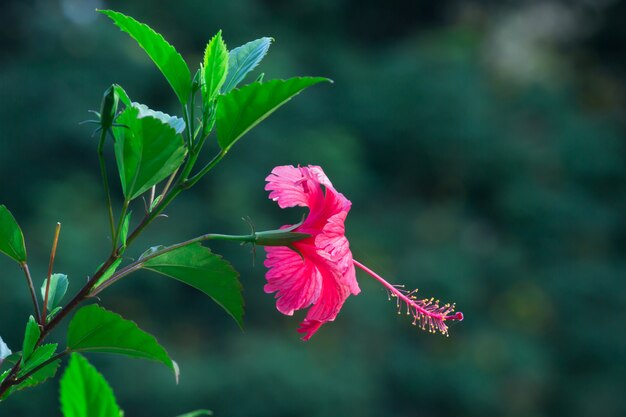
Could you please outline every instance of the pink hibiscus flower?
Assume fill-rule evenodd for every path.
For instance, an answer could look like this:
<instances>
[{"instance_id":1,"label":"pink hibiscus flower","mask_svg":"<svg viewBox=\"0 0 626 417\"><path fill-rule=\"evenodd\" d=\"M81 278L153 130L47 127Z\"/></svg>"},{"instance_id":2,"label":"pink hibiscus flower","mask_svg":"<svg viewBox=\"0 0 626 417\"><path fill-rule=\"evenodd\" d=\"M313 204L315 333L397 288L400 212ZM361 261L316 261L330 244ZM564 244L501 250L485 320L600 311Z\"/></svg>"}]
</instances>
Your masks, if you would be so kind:
<instances>
[{"instance_id":1,"label":"pink hibiscus flower","mask_svg":"<svg viewBox=\"0 0 626 417\"><path fill-rule=\"evenodd\" d=\"M417 300L414 291L409 292L391 284L362 264L353 259L345 233L344 223L352 203L334 188L320 166L296 167L280 166L273 169L267 179L266 190L270 191L269 198L277 202L281 208L300 206L309 208L309 215L292 232L310 235L306 239L291 243L290 247L280 246L266 246L267 257L264 264L269 269L266 275L267 283L264 288L266 293L276 293L276 307L282 314L293 315L294 311L310 307L297 332L304 333L303 340L307 340L325 323L335 319L346 299L351 295L357 295L360 291L356 278L355 265L383 284L391 297L396 298L399 311L404 307L414 318L413 324L433 332L437 330L447 335L448 330L446 320L463 320L462 312L453 314L454 305L446 304L441 306L432 299ZM282 228L292 228L287 225Z\"/></svg>"}]
</instances>

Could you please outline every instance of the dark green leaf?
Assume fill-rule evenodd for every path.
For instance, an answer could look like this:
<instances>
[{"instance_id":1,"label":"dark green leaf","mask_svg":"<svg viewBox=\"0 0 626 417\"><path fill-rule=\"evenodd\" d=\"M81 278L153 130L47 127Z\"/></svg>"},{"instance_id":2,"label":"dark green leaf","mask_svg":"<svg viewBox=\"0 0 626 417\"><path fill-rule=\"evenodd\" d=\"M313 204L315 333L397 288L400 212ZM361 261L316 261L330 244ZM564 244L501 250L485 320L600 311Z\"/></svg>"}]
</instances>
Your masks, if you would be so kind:
<instances>
[{"instance_id":1,"label":"dark green leaf","mask_svg":"<svg viewBox=\"0 0 626 417\"><path fill-rule=\"evenodd\" d=\"M202 93L204 101L204 105L208 106L213 99L219 94L220 90L226 79L228 67L229 54L221 35L221 30L207 45L204 56L203 66L201 70L203 83L202 86Z\"/></svg>"},{"instance_id":2,"label":"dark green leaf","mask_svg":"<svg viewBox=\"0 0 626 417\"><path fill-rule=\"evenodd\" d=\"M21 367L18 377L20 377L26 374L52 357L55 353L58 346L57 344L46 344L38 347L24 363Z\"/></svg>"},{"instance_id":3,"label":"dark green leaf","mask_svg":"<svg viewBox=\"0 0 626 417\"><path fill-rule=\"evenodd\" d=\"M132 200L159 182L167 177L181 165L186 155L186 149L182 138L170 124L163 121L166 115L158 118L148 114L134 103L117 118L117 123L124 126L114 127L115 145L115 153L124 195L127 199Z\"/></svg>"},{"instance_id":4,"label":"dark green leaf","mask_svg":"<svg viewBox=\"0 0 626 417\"><path fill-rule=\"evenodd\" d=\"M273 39L268 37L264 37L245 44L230 51L228 61L228 68L226 80L222 87L222 93L225 94L229 92L233 89L244 79L246 75L256 67L265 56L270 46Z\"/></svg>"},{"instance_id":5,"label":"dark green leaf","mask_svg":"<svg viewBox=\"0 0 626 417\"><path fill-rule=\"evenodd\" d=\"M186 63L178 52L163 37L148 26L139 22L132 18L121 13L109 10L101 10L100 12L111 18L120 29L130 35L144 50L154 62L170 84L178 97L179 101L183 104L187 103L190 95L191 87L191 75Z\"/></svg>"},{"instance_id":6,"label":"dark green leaf","mask_svg":"<svg viewBox=\"0 0 626 417\"><path fill-rule=\"evenodd\" d=\"M112 389L104 378L85 358L78 354L72 354L68 365L60 382L60 393L61 409L64 417L120 417L123 415L118 406Z\"/></svg>"},{"instance_id":7,"label":"dark green leaf","mask_svg":"<svg viewBox=\"0 0 626 417\"><path fill-rule=\"evenodd\" d=\"M29 320L26 327L25 334L23 342L23 347L22 352L23 358L26 362L29 359L40 336L40 329L34 317L30 316Z\"/></svg>"},{"instance_id":8,"label":"dark green leaf","mask_svg":"<svg viewBox=\"0 0 626 417\"><path fill-rule=\"evenodd\" d=\"M176 378L178 378L178 369L165 350L153 336L143 331L133 322L125 319L115 313L108 311L97 305L90 305L80 309L75 315L70 323L67 338L68 349L77 352L96 352L113 353L160 362L164 364L174 371Z\"/></svg>"},{"instance_id":9,"label":"dark green leaf","mask_svg":"<svg viewBox=\"0 0 626 417\"><path fill-rule=\"evenodd\" d=\"M244 303L241 293L242 289L238 278L238 274L229 263L224 260L218 255L214 254L207 248L199 244L192 244L171 251L148 260L144 263L144 267L176 279L201 291L209 296L229 313L241 327L244 311Z\"/></svg>"},{"instance_id":10,"label":"dark green leaf","mask_svg":"<svg viewBox=\"0 0 626 417\"><path fill-rule=\"evenodd\" d=\"M237 140L286 102L306 88L315 84L329 80L325 78L313 77L305 77L301 78L293 78L286 80L274 80L263 83L253 83L233 91L219 98L217 109L217 132L218 142L223 151L227 152Z\"/></svg>"},{"instance_id":11,"label":"dark green leaf","mask_svg":"<svg viewBox=\"0 0 626 417\"><path fill-rule=\"evenodd\" d=\"M62 300L68 288L68 283L67 275L63 274L52 274L50 278L50 285L48 297L48 308L53 311L56 307L60 306ZM47 282L47 279L45 279L43 284L41 290L42 299L45 300L45 294Z\"/></svg>"},{"instance_id":12,"label":"dark green leaf","mask_svg":"<svg viewBox=\"0 0 626 417\"><path fill-rule=\"evenodd\" d=\"M26 262L27 257L23 233L15 219L9 210L4 205L0 205L0 251L13 259L19 263Z\"/></svg>"}]
</instances>

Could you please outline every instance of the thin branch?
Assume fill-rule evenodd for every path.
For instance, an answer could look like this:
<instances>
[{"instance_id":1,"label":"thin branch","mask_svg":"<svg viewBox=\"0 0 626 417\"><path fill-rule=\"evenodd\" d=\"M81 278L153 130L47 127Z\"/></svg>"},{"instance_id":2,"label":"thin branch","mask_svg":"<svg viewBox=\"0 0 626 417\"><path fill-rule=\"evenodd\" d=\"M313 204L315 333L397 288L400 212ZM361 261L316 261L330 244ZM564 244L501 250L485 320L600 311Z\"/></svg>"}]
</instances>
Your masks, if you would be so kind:
<instances>
[{"instance_id":1,"label":"thin branch","mask_svg":"<svg viewBox=\"0 0 626 417\"><path fill-rule=\"evenodd\" d=\"M93 297L122 278L142 268L145 263L150 260L161 255L191 244L207 240L218 240L233 241L245 243L255 243L257 239L257 235L254 233L250 235L234 235L212 234L207 234L182 242L167 247L149 254L142 258L133 262L117 272L107 280L98 286L94 291L89 294Z\"/></svg>"},{"instance_id":2,"label":"thin branch","mask_svg":"<svg viewBox=\"0 0 626 417\"><path fill-rule=\"evenodd\" d=\"M49 264L45 291L44 300L41 318L41 323L45 325L47 309L49 298L50 284L53 267L61 228L61 223L57 222L51 251Z\"/></svg>"},{"instance_id":3,"label":"thin branch","mask_svg":"<svg viewBox=\"0 0 626 417\"><path fill-rule=\"evenodd\" d=\"M30 293L35 312L35 317L37 317L37 321L39 322L41 315L39 306L32 279L29 268L26 262L22 262L20 265L24 272L27 283Z\"/></svg>"},{"instance_id":4,"label":"thin branch","mask_svg":"<svg viewBox=\"0 0 626 417\"><path fill-rule=\"evenodd\" d=\"M34 374L41 369L68 354L71 351L67 350L60 352L42 363L26 373L22 376L14 380L13 385L18 385Z\"/></svg>"}]
</instances>

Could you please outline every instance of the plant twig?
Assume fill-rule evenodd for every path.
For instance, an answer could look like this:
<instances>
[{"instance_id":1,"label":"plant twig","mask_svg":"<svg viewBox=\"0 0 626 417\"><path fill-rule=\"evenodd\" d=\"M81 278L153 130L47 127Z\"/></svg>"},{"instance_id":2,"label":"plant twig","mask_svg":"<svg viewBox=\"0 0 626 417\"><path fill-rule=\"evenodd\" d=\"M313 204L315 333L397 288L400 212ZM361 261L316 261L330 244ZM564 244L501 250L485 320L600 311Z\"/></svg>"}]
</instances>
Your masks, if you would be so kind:
<instances>
[{"instance_id":1,"label":"plant twig","mask_svg":"<svg viewBox=\"0 0 626 417\"><path fill-rule=\"evenodd\" d=\"M13 385L18 385L34 374L41 369L71 352L67 349L61 352L60 352L29 371L21 377L14 379Z\"/></svg>"},{"instance_id":2,"label":"plant twig","mask_svg":"<svg viewBox=\"0 0 626 417\"><path fill-rule=\"evenodd\" d=\"M33 305L35 312L35 318L36 316L39 323L41 315L39 306L32 279L28 265L26 262L21 262L20 265L24 272L27 283L30 293Z\"/></svg>"},{"instance_id":3,"label":"plant twig","mask_svg":"<svg viewBox=\"0 0 626 417\"><path fill-rule=\"evenodd\" d=\"M53 267L57 248L60 231L61 227L61 223L57 222L57 223L53 240L49 264L45 290L44 301L41 316L41 323L44 324L46 323L46 317L47 309L49 298L50 284Z\"/></svg>"}]
</instances>

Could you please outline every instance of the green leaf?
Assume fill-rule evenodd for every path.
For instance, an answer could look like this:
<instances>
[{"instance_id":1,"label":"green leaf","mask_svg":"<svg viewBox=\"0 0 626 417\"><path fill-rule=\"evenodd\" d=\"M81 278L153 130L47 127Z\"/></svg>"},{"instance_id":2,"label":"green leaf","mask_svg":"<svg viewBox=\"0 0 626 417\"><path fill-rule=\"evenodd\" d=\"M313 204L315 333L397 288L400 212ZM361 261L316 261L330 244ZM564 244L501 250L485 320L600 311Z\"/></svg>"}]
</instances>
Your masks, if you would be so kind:
<instances>
[{"instance_id":1,"label":"green leaf","mask_svg":"<svg viewBox=\"0 0 626 417\"><path fill-rule=\"evenodd\" d=\"M60 395L61 409L64 417L120 417L123 415L117 404L113 391L102 375L82 356L78 354L72 354L68 365L60 381Z\"/></svg>"},{"instance_id":2,"label":"green leaf","mask_svg":"<svg viewBox=\"0 0 626 417\"><path fill-rule=\"evenodd\" d=\"M44 382L48 379L54 377L58 368L60 364L60 360L55 360L37 371L31 375L18 385L11 388L0 398L0 400L4 400L13 392L27 388L33 387ZM6 370L0 377L1 382L8 374L11 370ZM19 359L19 357L15 360Z\"/></svg>"},{"instance_id":3,"label":"green leaf","mask_svg":"<svg viewBox=\"0 0 626 417\"><path fill-rule=\"evenodd\" d=\"M253 83L233 91L219 98L217 109L217 132L218 142L223 151L227 152L238 139L301 91L308 87L318 83L331 80L318 77L304 77L302 78L293 78L286 80L274 80L263 83Z\"/></svg>"},{"instance_id":4,"label":"green leaf","mask_svg":"<svg viewBox=\"0 0 626 417\"><path fill-rule=\"evenodd\" d=\"M139 22L132 18L121 13L109 10L100 10L100 12L111 18L120 29L130 35L148 55L153 61L165 77L173 89L182 104L186 104L189 98L191 89L191 75L187 65L180 54L163 37L148 26Z\"/></svg>"},{"instance_id":5,"label":"green leaf","mask_svg":"<svg viewBox=\"0 0 626 417\"><path fill-rule=\"evenodd\" d=\"M27 324L24 337L22 353L24 361L28 361L40 336L40 329L38 324L33 316L31 315Z\"/></svg>"},{"instance_id":6,"label":"green leaf","mask_svg":"<svg viewBox=\"0 0 626 417\"><path fill-rule=\"evenodd\" d=\"M170 124L164 121L166 115L158 118L149 114L138 105L133 102L133 106L126 108L116 121L120 126L112 128L116 139L114 146L117 163L125 199L132 200L173 173L183 163L186 153L183 139Z\"/></svg>"},{"instance_id":7,"label":"green leaf","mask_svg":"<svg viewBox=\"0 0 626 417\"><path fill-rule=\"evenodd\" d=\"M186 125L183 119L176 116L171 116L167 114L160 111L155 111L147 107L146 105L137 103L132 103L139 111L138 118L151 117L158 119L162 122L168 125L174 129L177 134L181 134L185 129Z\"/></svg>"},{"instance_id":8,"label":"green leaf","mask_svg":"<svg viewBox=\"0 0 626 417\"><path fill-rule=\"evenodd\" d=\"M177 416L178 417L194 417L205 416L209 416L213 415L213 412L209 410L198 410Z\"/></svg>"},{"instance_id":9,"label":"green leaf","mask_svg":"<svg viewBox=\"0 0 626 417\"><path fill-rule=\"evenodd\" d=\"M245 76L257 66L267 53L273 39L268 37L264 37L245 44L230 51L228 61L228 68L226 80L222 87L222 93L226 94L236 87L245 77Z\"/></svg>"},{"instance_id":10,"label":"green leaf","mask_svg":"<svg viewBox=\"0 0 626 417\"><path fill-rule=\"evenodd\" d=\"M17 377L20 377L26 374L35 368L51 358L55 353L58 346L57 344L46 344L38 347L31 355L29 359L25 361L20 370Z\"/></svg>"},{"instance_id":11,"label":"green leaf","mask_svg":"<svg viewBox=\"0 0 626 417\"><path fill-rule=\"evenodd\" d=\"M117 84L113 84L113 88L115 93L118 97L119 100L127 107L131 106L131 101L128 95L124 89L119 85Z\"/></svg>"},{"instance_id":12,"label":"green leaf","mask_svg":"<svg viewBox=\"0 0 626 417\"><path fill-rule=\"evenodd\" d=\"M223 260L221 256L214 254L207 248L198 243L179 248L147 260L144 264L144 268L149 269L178 280L199 290L209 296L227 312L241 327L244 311L244 303L241 292L242 288L238 278L238 274L229 263Z\"/></svg>"},{"instance_id":13,"label":"green leaf","mask_svg":"<svg viewBox=\"0 0 626 417\"><path fill-rule=\"evenodd\" d=\"M26 262L27 257L23 233L15 219L9 210L4 205L0 205L0 251L13 259L19 263Z\"/></svg>"},{"instance_id":14,"label":"green leaf","mask_svg":"<svg viewBox=\"0 0 626 417\"><path fill-rule=\"evenodd\" d=\"M202 93L204 101L204 105L208 106L213 99L218 95L222 86L225 82L228 68L229 54L220 31L215 35L207 45L205 51L202 69L201 68L203 82L202 87Z\"/></svg>"},{"instance_id":15,"label":"green leaf","mask_svg":"<svg viewBox=\"0 0 626 417\"><path fill-rule=\"evenodd\" d=\"M68 349L77 352L99 352L120 354L136 358L141 358L163 363L174 371L177 380L178 378L178 368L164 349L153 336L140 329L135 323L124 318L97 305L90 305L80 309L75 315L69 325L67 340Z\"/></svg>"},{"instance_id":16,"label":"green leaf","mask_svg":"<svg viewBox=\"0 0 626 417\"><path fill-rule=\"evenodd\" d=\"M127 240L132 212L132 211L127 213L122 224L122 227L120 233L120 238L122 246L124 249L126 246Z\"/></svg>"},{"instance_id":17,"label":"green leaf","mask_svg":"<svg viewBox=\"0 0 626 417\"><path fill-rule=\"evenodd\" d=\"M53 310L60 305L63 298L67 291L69 282L66 274L52 274L50 278L50 285L48 297L48 306L49 310ZM45 294L47 282L47 278L46 278L41 288L42 300L45 300Z\"/></svg>"},{"instance_id":18,"label":"green leaf","mask_svg":"<svg viewBox=\"0 0 626 417\"><path fill-rule=\"evenodd\" d=\"M123 259L119 258L118 257L111 265L94 286L94 288L96 288L113 275L121 263Z\"/></svg>"},{"instance_id":19,"label":"green leaf","mask_svg":"<svg viewBox=\"0 0 626 417\"><path fill-rule=\"evenodd\" d=\"M61 308L63 307L59 306L50 311L47 316L47 320L48 322L53 319L55 315L63 309Z\"/></svg>"}]
</instances>

